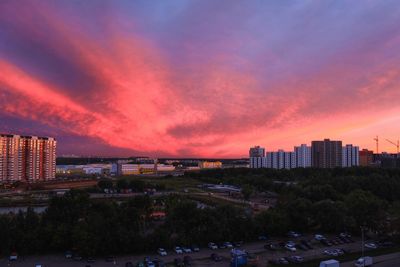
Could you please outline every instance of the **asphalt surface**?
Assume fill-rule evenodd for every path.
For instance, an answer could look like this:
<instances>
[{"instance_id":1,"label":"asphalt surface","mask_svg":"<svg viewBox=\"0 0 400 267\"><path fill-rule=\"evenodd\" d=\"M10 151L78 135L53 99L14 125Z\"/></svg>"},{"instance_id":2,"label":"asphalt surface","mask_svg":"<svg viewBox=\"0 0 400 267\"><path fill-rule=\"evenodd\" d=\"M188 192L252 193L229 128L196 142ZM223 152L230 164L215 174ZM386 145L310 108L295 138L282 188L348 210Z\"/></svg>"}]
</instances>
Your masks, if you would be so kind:
<instances>
[{"instance_id":1,"label":"asphalt surface","mask_svg":"<svg viewBox=\"0 0 400 267\"><path fill-rule=\"evenodd\" d=\"M80 261L75 261L71 259L65 259L64 255L52 255L20 257L16 262L10 262L4 258L0 260L0 267L6 266L23 267L35 267L35 264L42 264L43 267L84 267L88 265L92 267L101 267L124 266L126 262L131 262L135 264L140 261L142 261L145 256L156 257L162 259L165 263L172 262L176 258L183 258L183 256L188 255L193 259L193 266L228 266L230 261L230 249L225 249L211 250L207 248L201 248L200 252L188 254L178 255L169 250L167 256L162 257L155 254L124 256L116 257L116 262L106 262L104 258L96 258L95 263L88 263L84 260ZM312 241L314 248L313 250L292 252L287 251L283 249L275 252L272 252L264 249L265 242L246 243L239 249L244 249L249 252L255 254L259 257L258 266L266 266L268 261L267 260L294 255L298 255L303 256L307 260L323 257L323 252L326 248L316 241ZM361 250L361 244L360 240L356 240L356 242L348 244L343 244L330 247L332 248L343 248L353 252ZM216 253L223 257L223 261L217 263L212 261L210 258L211 253ZM386 265L382 265L382 267L387 267Z\"/></svg>"}]
</instances>

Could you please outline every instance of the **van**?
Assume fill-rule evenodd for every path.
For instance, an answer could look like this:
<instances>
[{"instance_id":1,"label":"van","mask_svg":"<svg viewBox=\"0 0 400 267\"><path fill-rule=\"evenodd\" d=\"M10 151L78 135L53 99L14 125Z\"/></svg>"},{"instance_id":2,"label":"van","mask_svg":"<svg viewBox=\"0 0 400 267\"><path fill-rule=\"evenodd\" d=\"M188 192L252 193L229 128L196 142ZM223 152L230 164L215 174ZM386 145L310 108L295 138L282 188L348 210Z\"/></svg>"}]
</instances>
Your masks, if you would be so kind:
<instances>
[{"instance_id":1,"label":"van","mask_svg":"<svg viewBox=\"0 0 400 267\"><path fill-rule=\"evenodd\" d=\"M373 261L372 257L366 256L367 257L362 257L357 260L354 265L356 266L354 267L366 267L371 266L373 265Z\"/></svg>"}]
</instances>

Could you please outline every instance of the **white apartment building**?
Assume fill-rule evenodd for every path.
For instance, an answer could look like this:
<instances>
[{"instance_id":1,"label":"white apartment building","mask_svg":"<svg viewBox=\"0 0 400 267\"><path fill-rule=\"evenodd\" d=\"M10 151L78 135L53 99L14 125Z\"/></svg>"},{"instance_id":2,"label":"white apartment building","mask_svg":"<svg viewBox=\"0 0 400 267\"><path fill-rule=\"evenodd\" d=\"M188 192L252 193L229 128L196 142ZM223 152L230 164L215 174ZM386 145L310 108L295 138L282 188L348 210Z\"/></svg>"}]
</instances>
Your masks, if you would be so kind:
<instances>
[{"instance_id":1,"label":"white apartment building","mask_svg":"<svg viewBox=\"0 0 400 267\"><path fill-rule=\"evenodd\" d=\"M358 146L354 146L350 144L348 144L342 148L342 167L346 167L359 166L359 148Z\"/></svg>"},{"instance_id":2,"label":"white apartment building","mask_svg":"<svg viewBox=\"0 0 400 267\"><path fill-rule=\"evenodd\" d=\"M312 163L311 152L311 147L306 145L307 144L302 144L299 146L294 147L294 151L296 160L296 166L294 167L300 168L304 168L311 167Z\"/></svg>"}]
</instances>

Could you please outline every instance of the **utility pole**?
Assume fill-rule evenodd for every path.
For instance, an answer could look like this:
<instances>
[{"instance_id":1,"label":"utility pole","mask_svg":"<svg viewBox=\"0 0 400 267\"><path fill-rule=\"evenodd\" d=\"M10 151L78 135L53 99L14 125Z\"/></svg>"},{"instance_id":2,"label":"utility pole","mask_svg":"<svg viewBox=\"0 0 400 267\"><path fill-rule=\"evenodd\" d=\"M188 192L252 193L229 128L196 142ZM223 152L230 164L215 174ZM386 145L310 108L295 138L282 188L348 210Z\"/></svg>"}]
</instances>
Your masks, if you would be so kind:
<instances>
[{"instance_id":1,"label":"utility pole","mask_svg":"<svg viewBox=\"0 0 400 267\"><path fill-rule=\"evenodd\" d=\"M363 263L363 267L365 267L365 263L364 252L364 226L361 226L361 230L362 242L362 255Z\"/></svg>"}]
</instances>

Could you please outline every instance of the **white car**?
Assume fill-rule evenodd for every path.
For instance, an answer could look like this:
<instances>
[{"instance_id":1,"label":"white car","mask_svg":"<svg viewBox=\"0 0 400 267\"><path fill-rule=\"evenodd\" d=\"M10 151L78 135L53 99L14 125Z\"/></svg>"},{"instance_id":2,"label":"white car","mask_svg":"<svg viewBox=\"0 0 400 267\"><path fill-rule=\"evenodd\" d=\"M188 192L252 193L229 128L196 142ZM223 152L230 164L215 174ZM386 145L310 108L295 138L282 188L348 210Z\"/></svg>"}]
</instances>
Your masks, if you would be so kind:
<instances>
[{"instance_id":1,"label":"white car","mask_svg":"<svg viewBox=\"0 0 400 267\"><path fill-rule=\"evenodd\" d=\"M224 242L224 246L227 248L233 248L233 245L229 242Z\"/></svg>"},{"instance_id":2,"label":"white car","mask_svg":"<svg viewBox=\"0 0 400 267\"><path fill-rule=\"evenodd\" d=\"M176 254L183 254L183 251L181 247L177 246L177 248L176 246L174 250Z\"/></svg>"},{"instance_id":3,"label":"white car","mask_svg":"<svg viewBox=\"0 0 400 267\"><path fill-rule=\"evenodd\" d=\"M213 250L219 249L218 248L218 247L215 243L211 242L209 243L208 244L208 248L212 249Z\"/></svg>"},{"instance_id":4,"label":"white car","mask_svg":"<svg viewBox=\"0 0 400 267\"><path fill-rule=\"evenodd\" d=\"M315 240L320 241L326 239L323 235L318 234L317 233L314 237Z\"/></svg>"},{"instance_id":5,"label":"white car","mask_svg":"<svg viewBox=\"0 0 400 267\"><path fill-rule=\"evenodd\" d=\"M295 245L294 245L290 243L288 244L286 244L285 247L286 249L292 252L295 252L296 250L296 249Z\"/></svg>"},{"instance_id":6,"label":"white car","mask_svg":"<svg viewBox=\"0 0 400 267\"><path fill-rule=\"evenodd\" d=\"M192 253L192 250L190 248L186 247L182 247L183 252L186 253Z\"/></svg>"},{"instance_id":7,"label":"white car","mask_svg":"<svg viewBox=\"0 0 400 267\"><path fill-rule=\"evenodd\" d=\"M364 246L369 249L377 249L378 247L375 243L369 242L370 243L366 243Z\"/></svg>"},{"instance_id":8,"label":"white car","mask_svg":"<svg viewBox=\"0 0 400 267\"><path fill-rule=\"evenodd\" d=\"M157 251L157 253L161 256L167 256L167 253L165 249L163 248L159 248Z\"/></svg>"},{"instance_id":9,"label":"white car","mask_svg":"<svg viewBox=\"0 0 400 267\"><path fill-rule=\"evenodd\" d=\"M323 254L330 256L336 256L334 257L338 256L338 254L335 250L325 250L324 249Z\"/></svg>"},{"instance_id":10,"label":"white car","mask_svg":"<svg viewBox=\"0 0 400 267\"><path fill-rule=\"evenodd\" d=\"M9 261L15 261L19 258L18 257L17 253L12 253L9 257Z\"/></svg>"}]
</instances>

